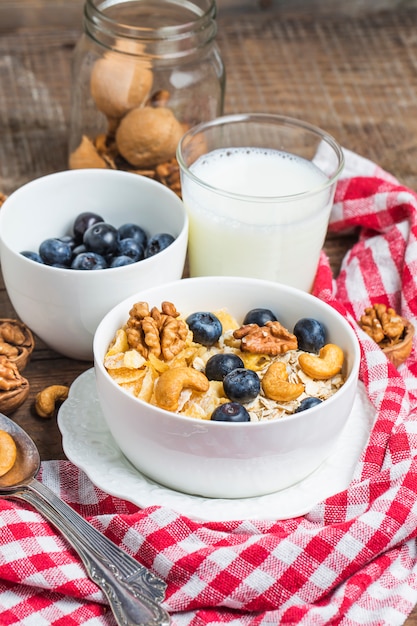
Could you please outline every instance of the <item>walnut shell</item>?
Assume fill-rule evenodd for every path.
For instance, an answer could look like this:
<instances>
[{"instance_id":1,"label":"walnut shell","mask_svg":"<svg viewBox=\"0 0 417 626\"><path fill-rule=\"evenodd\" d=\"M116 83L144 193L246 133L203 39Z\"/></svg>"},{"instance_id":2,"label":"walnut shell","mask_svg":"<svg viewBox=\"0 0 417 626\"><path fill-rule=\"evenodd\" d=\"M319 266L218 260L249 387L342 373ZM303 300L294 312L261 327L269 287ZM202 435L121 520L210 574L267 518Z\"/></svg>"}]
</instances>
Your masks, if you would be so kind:
<instances>
[{"instance_id":1,"label":"walnut shell","mask_svg":"<svg viewBox=\"0 0 417 626\"><path fill-rule=\"evenodd\" d=\"M115 55L110 53L96 61L93 67L90 80L90 91L98 110L105 114L109 119L119 119L131 109L145 104L149 96L153 82L153 73L146 61L124 55Z\"/></svg>"},{"instance_id":2,"label":"walnut shell","mask_svg":"<svg viewBox=\"0 0 417 626\"><path fill-rule=\"evenodd\" d=\"M175 157L177 145L183 134L183 127L171 110L165 107L148 107L134 108L123 117L116 132L116 142L118 151L130 164L136 167L153 167Z\"/></svg>"},{"instance_id":3,"label":"walnut shell","mask_svg":"<svg viewBox=\"0 0 417 626\"><path fill-rule=\"evenodd\" d=\"M30 329L23 323L16 319L4 318L0 318L0 355L5 355L11 363L16 365L19 371L23 371L27 364L35 347L35 343L33 335Z\"/></svg>"},{"instance_id":4,"label":"walnut shell","mask_svg":"<svg viewBox=\"0 0 417 626\"><path fill-rule=\"evenodd\" d=\"M414 332L414 327L411 322L403 318L405 328L403 341L384 347L383 351L389 360L397 367L403 363L410 355L412 348Z\"/></svg>"},{"instance_id":5,"label":"walnut shell","mask_svg":"<svg viewBox=\"0 0 417 626\"><path fill-rule=\"evenodd\" d=\"M0 391L0 411L6 415L9 415L19 408L27 398L29 394L30 388L28 380L21 376L21 385L17 388L12 390L4 391Z\"/></svg>"},{"instance_id":6,"label":"walnut shell","mask_svg":"<svg viewBox=\"0 0 417 626\"><path fill-rule=\"evenodd\" d=\"M105 160L99 155L98 151L91 140L86 136L84 135L78 147L70 154L69 161L69 168L73 169L96 168L103 169L107 167Z\"/></svg>"}]
</instances>

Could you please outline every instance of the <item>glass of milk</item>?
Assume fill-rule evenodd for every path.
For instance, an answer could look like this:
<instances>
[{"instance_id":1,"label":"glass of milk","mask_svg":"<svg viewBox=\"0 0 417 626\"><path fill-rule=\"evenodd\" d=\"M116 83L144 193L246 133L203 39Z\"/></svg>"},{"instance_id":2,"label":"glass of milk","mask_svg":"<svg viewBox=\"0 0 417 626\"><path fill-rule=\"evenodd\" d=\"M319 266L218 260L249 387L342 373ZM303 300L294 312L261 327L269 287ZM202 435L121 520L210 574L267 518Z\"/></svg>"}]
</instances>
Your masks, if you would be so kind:
<instances>
[{"instance_id":1,"label":"glass of milk","mask_svg":"<svg viewBox=\"0 0 417 626\"><path fill-rule=\"evenodd\" d=\"M325 238L337 180L344 165L343 151L335 139L322 130L302 121L271 114L242 114L221 117L188 130L179 143L177 154L181 175L182 196L189 215L189 234L188 251L191 276L223 275L255 277L284 283L309 292L312 288L320 254Z\"/></svg>"}]
</instances>

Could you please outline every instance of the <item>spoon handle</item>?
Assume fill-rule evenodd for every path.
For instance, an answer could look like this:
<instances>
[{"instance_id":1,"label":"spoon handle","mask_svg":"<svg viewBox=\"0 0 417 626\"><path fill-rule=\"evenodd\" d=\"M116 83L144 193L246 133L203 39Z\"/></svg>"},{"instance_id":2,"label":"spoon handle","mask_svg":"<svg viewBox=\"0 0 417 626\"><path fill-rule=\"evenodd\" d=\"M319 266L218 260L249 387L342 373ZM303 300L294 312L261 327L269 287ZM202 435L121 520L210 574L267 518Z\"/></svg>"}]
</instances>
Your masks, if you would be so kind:
<instances>
[{"instance_id":1,"label":"spoon handle","mask_svg":"<svg viewBox=\"0 0 417 626\"><path fill-rule=\"evenodd\" d=\"M97 530L48 488L34 478L25 488L13 493L10 497L22 499L30 504L58 529L77 552L82 560L89 576L103 591L109 602L118 626L167 626L170 622L169 614L158 604L163 600L166 586L164 582L113 543Z\"/></svg>"}]
</instances>

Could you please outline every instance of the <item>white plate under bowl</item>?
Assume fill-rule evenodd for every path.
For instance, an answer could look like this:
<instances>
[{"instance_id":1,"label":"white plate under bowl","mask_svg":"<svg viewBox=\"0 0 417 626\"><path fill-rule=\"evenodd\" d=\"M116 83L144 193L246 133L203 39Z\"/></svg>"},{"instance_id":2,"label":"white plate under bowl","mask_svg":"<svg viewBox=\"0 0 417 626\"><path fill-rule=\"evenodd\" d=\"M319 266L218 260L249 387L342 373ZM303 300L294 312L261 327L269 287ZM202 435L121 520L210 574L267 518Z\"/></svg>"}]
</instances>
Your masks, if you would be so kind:
<instances>
[{"instance_id":1,"label":"white plate under bowl","mask_svg":"<svg viewBox=\"0 0 417 626\"><path fill-rule=\"evenodd\" d=\"M259 497L240 499L213 499L190 495L172 490L149 479L138 471L124 456L113 439L102 414L96 391L94 368L80 375L71 386L68 399L62 404L58 413L58 425L62 434L64 451L69 460L86 473L90 480L106 493L129 501L142 508L157 505L168 507L192 519L202 521L228 521L244 519L280 520L306 515L318 502L347 488L352 478L356 464L367 441L375 416L374 410L367 397L363 384L359 382L357 394L351 414L332 454L318 469L303 481L284 490Z\"/></svg>"}]
</instances>

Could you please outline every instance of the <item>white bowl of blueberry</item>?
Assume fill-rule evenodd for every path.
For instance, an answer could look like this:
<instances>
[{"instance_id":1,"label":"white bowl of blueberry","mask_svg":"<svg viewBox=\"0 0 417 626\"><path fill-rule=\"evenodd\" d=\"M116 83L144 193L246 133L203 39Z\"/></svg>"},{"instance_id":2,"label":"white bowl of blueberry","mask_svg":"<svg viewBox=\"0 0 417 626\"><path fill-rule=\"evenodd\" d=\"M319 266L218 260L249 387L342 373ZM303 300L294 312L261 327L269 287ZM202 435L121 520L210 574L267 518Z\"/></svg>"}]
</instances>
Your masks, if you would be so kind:
<instances>
[{"instance_id":1,"label":"white bowl of blueberry","mask_svg":"<svg viewBox=\"0 0 417 626\"><path fill-rule=\"evenodd\" d=\"M17 315L47 346L68 357L84 360L93 360L92 345L95 329L105 313L121 300L138 290L181 278L185 263L188 232L188 220L183 202L168 188L148 178L131 173L109 170L88 169L60 172L31 181L11 194L3 205L0 214L0 261L6 289Z\"/></svg>"},{"instance_id":2,"label":"white bowl of blueberry","mask_svg":"<svg viewBox=\"0 0 417 626\"><path fill-rule=\"evenodd\" d=\"M124 454L140 472L157 482L180 492L215 498L238 498L258 496L284 489L302 480L311 473L331 454L351 412L357 388L360 354L359 344L351 326L334 308L309 294L281 284L249 278L223 277L188 278L138 292L114 307L99 324L94 339L94 364L100 406L113 437Z\"/></svg>"}]
</instances>

